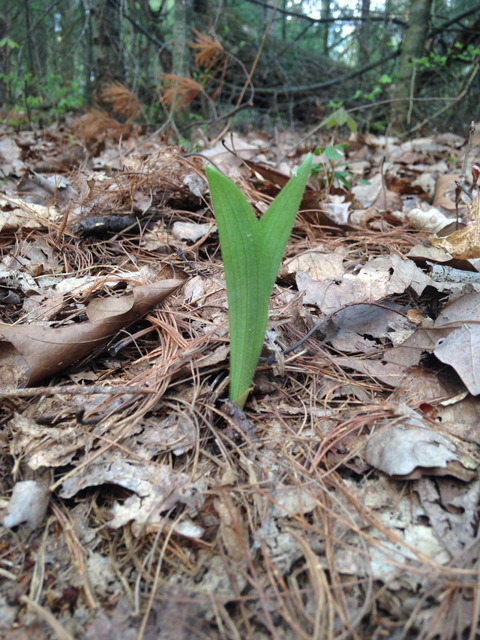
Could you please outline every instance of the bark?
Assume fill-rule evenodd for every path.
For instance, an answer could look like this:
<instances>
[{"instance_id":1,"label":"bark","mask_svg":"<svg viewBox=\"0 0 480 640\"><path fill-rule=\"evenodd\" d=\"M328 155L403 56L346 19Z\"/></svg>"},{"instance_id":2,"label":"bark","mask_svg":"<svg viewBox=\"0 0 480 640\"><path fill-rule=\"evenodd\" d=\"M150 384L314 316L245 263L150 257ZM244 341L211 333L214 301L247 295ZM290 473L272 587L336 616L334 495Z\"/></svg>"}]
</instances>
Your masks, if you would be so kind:
<instances>
[{"instance_id":1,"label":"bark","mask_svg":"<svg viewBox=\"0 0 480 640\"><path fill-rule=\"evenodd\" d=\"M7 65L8 67L8 46L4 46L0 48L0 74L7 74L8 72ZM4 79L0 77L0 105L1 107L7 98L7 87L6 83ZM8 33L8 28L6 20L2 17L0 17L0 40L6 37Z\"/></svg>"},{"instance_id":2,"label":"bark","mask_svg":"<svg viewBox=\"0 0 480 640\"><path fill-rule=\"evenodd\" d=\"M361 16L362 20L360 23L358 31L359 39L359 62L362 67L368 64L369 60L369 28L370 6L370 0L362 0L361 7Z\"/></svg>"},{"instance_id":3,"label":"bark","mask_svg":"<svg viewBox=\"0 0 480 640\"><path fill-rule=\"evenodd\" d=\"M191 39L192 23L192 0L175 0L174 11L173 38L172 69L173 74L182 77L189 77L190 67L190 56L189 43ZM179 129L185 128L189 122L189 108L185 108L175 114L175 123ZM186 129L186 138L190 129Z\"/></svg>"},{"instance_id":4,"label":"bark","mask_svg":"<svg viewBox=\"0 0 480 640\"><path fill-rule=\"evenodd\" d=\"M120 30L120 5L111 0L92 0L90 7L90 15L92 32L93 48L94 88L97 93L103 84L114 79L123 82L125 77L124 65L122 57L122 52Z\"/></svg>"},{"instance_id":5,"label":"bark","mask_svg":"<svg viewBox=\"0 0 480 640\"><path fill-rule=\"evenodd\" d=\"M323 26L323 52L325 56L329 56L329 48L328 44L329 36L329 24L326 22ZM330 0L321 0L321 19L328 19L330 16Z\"/></svg>"},{"instance_id":6,"label":"bark","mask_svg":"<svg viewBox=\"0 0 480 640\"><path fill-rule=\"evenodd\" d=\"M393 102L392 112L393 130L398 133L405 131L409 126L408 120L409 108L408 98L415 93L415 69L413 61L424 54L426 40L431 12L432 0L411 0L409 24L405 37L401 56L398 76L394 98L399 101Z\"/></svg>"},{"instance_id":7,"label":"bark","mask_svg":"<svg viewBox=\"0 0 480 640\"><path fill-rule=\"evenodd\" d=\"M84 88L84 97L87 103L92 102L93 86L94 61L93 58L93 38L92 25L91 12L87 15L87 20L85 32L84 55L84 77L85 81ZM80 0L81 9L83 14L86 15L86 8L82 0Z\"/></svg>"},{"instance_id":8,"label":"bark","mask_svg":"<svg viewBox=\"0 0 480 640\"><path fill-rule=\"evenodd\" d=\"M390 27L389 29L390 18L389 20L390 12L391 0L386 0L385 3L384 19L383 26L383 30L381 42L381 58L385 58L387 54L387 49L390 36Z\"/></svg>"},{"instance_id":9,"label":"bark","mask_svg":"<svg viewBox=\"0 0 480 640\"><path fill-rule=\"evenodd\" d=\"M74 65L71 53L70 34L70 28L73 17L72 3L68 0L62 0L58 5L58 11L61 17L61 43L59 43L59 49L61 53L60 65L60 69L63 81L70 82L74 80Z\"/></svg>"},{"instance_id":10,"label":"bark","mask_svg":"<svg viewBox=\"0 0 480 640\"><path fill-rule=\"evenodd\" d=\"M189 43L191 38L192 22L192 0L175 0L174 13L173 38L172 72L177 75L185 77L189 75L190 65L190 60Z\"/></svg>"}]
</instances>

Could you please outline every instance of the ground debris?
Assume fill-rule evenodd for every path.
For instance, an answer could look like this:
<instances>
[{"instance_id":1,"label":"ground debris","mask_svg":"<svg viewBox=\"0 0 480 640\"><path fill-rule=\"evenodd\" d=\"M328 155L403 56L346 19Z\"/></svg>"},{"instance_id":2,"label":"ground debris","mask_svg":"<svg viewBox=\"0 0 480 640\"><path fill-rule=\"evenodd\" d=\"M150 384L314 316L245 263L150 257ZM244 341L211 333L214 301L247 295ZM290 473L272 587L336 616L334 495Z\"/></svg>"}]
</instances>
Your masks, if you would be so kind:
<instances>
[{"instance_id":1,"label":"ground debris","mask_svg":"<svg viewBox=\"0 0 480 640\"><path fill-rule=\"evenodd\" d=\"M450 640L477 633L479 564L478 525L479 479L478 282L476 261L456 245L455 177L448 169L462 152L463 139L446 135L408 141L362 134L344 142L344 161L353 178L350 192L335 180L328 192L317 174L307 188L271 299L266 337L250 397L242 412L227 401L229 343L227 285L204 173L210 160L239 185L260 217L304 158L308 145L291 152L301 134L280 131L274 144L259 132L233 136L211 149L193 154L97 110L86 114L75 130L83 143L72 148L70 132L56 128L39 136L6 130L0 140L0 159L5 180L0 187L1 413L0 429L2 538L0 542L0 634L8 640L51 637L53 620L67 636L96 640L274 638L279 640L400 637L400 629L409 637ZM478 200L459 202L459 223L475 246ZM126 89L112 84L111 104L130 104Z\"/></svg>"}]
</instances>

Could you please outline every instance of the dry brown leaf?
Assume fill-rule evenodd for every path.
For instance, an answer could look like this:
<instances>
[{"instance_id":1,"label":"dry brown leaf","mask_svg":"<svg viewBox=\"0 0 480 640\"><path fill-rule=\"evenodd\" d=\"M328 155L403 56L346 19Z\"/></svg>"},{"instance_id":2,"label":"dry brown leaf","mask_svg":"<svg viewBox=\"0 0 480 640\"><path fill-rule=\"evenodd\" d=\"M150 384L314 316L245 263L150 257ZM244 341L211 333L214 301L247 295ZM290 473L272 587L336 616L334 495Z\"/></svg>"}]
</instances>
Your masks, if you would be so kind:
<instances>
[{"instance_id":1,"label":"dry brown leaf","mask_svg":"<svg viewBox=\"0 0 480 640\"><path fill-rule=\"evenodd\" d=\"M114 529L133 521L132 531L136 536L140 535L145 526L159 525L161 521L161 514L175 506L178 502L188 504L191 508L196 504L191 495L193 490L190 476L173 470L166 465L137 463L120 459L106 462L92 463L84 470L65 480L62 486L61 497L70 498L86 487L97 486L105 484L115 484L135 493L122 503L116 503L112 511L113 519L107 524Z\"/></svg>"},{"instance_id":2,"label":"dry brown leaf","mask_svg":"<svg viewBox=\"0 0 480 640\"><path fill-rule=\"evenodd\" d=\"M0 171L2 176L6 177L12 174L15 175L20 176L25 167L25 165L21 158L22 150L11 137L5 137L0 140Z\"/></svg>"},{"instance_id":3,"label":"dry brown leaf","mask_svg":"<svg viewBox=\"0 0 480 640\"><path fill-rule=\"evenodd\" d=\"M457 372L472 395L480 395L480 327L478 324L466 323L460 328L454 330L447 336L438 340L433 351L436 357L444 363L452 366Z\"/></svg>"},{"instance_id":4,"label":"dry brown leaf","mask_svg":"<svg viewBox=\"0 0 480 640\"><path fill-rule=\"evenodd\" d=\"M150 285L136 287L131 295L93 300L86 309L88 321L60 328L45 327L38 324L14 325L0 324L0 336L4 338L0 345L0 388L23 387L35 384L44 378L50 376L83 357L115 335L118 331L139 319L184 283L183 279L161 281Z\"/></svg>"},{"instance_id":5,"label":"dry brown leaf","mask_svg":"<svg viewBox=\"0 0 480 640\"><path fill-rule=\"evenodd\" d=\"M134 120L141 112L141 106L135 93L118 81L114 81L106 84L103 86L99 96L103 103L110 104L113 113L120 115L129 120Z\"/></svg>"},{"instance_id":6,"label":"dry brown leaf","mask_svg":"<svg viewBox=\"0 0 480 640\"><path fill-rule=\"evenodd\" d=\"M365 451L365 458L367 462L376 468L390 475L403 476L412 473L417 467L428 468L445 467L449 461L459 460L455 445L441 435L429 428L418 418L411 417L406 419L403 424L390 425L376 432L368 440Z\"/></svg>"},{"instance_id":7,"label":"dry brown leaf","mask_svg":"<svg viewBox=\"0 0 480 640\"><path fill-rule=\"evenodd\" d=\"M378 350L378 343L370 338L387 338L394 344L401 344L414 332L415 327L404 317L404 313L396 313L401 310L401 306L386 300L384 303L389 309L381 307L366 305L357 305L340 310L327 325L326 338L334 348L340 351L361 351L367 353Z\"/></svg>"},{"instance_id":8,"label":"dry brown leaf","mask_svg":"<svg viewBox=\"0 0 480 640\"><path fill-rule=\"evenodd\" d=\"M239 508L234 505L233 501L229 495L223 492L220 498L214 500L214 506L220 518L220 534L226 550L229 557L238 563L244 559L248 549L248 526Z\"/></svg>"},{"instance_id":9,"label":"dry brown leaf","mask_svg":"<svg viewBox=\"0 0 480 640\"><path fill-rule=\"evenodd\" d=\"M419 295L431 281L411 260L403 260L395 254L385 258L379 257L372 260L359 271L358 275L344 274L340 283L331 280L327 280L319 282L302 272L297 273L296 280L299 291L305 291L304 304L313 304L320 308L324 314L329 315L342 308L352 304L375 302L396 293L402 293L410 288Z\"/></svg>"},{"instance_id":10,"label":"dry brown leaf","mask_svg":"<svg viewBox=\"0 0 480 640\"><path fill-rule=\"evenodd\" d=\"M50 223L57 221L62 216L54 206L46 206L28 203L20 199L2 196L0 199L0 231L13 230L21 228L34 229L49 226Z\"/></svg>"},{"instance_id":11,"label":"dry brown leaf","mask_svg":"<svg viewBox=\"0 0 480 640\"><path fill-rule=\"evenodd\" d=\"M204 94L204 88L196 81L186 77L179 76L172 74L164 74L163 77L165 84L161 92L161 99L168 110L174 105L174 110L179 110L190 105L199 94Z\"/></svg>"},{"instance_id":12,"label":"dry brown leaf","mask_svg":"<svg viewBox=\"0 0 480 640\"><path fill-rule=\"evenodd\" d=\"M321 246L318 248L299 255L284 262L283 266L289 274L294 274L302 271L316 281L340 281L345 273L346 270L343 263L346 256L346 251L339 251L331 253L326 253Z\"/></svg>"},{"instance_id":13,"label":"dry brown leaf","mask_svg":"<svg viewBox=\"0 0 480 640\"><path fill-rule=\"evenodd\" d=\"M3 520L3 525L10 528L27 521L28 526L33 529L37 528L41 523L46 513L50 497L47 482L40 482L31 480L16 483L7 509L7 514Z\"/></svg>"},{"instance_id":14,"label":"dry brown leaf","mask_svg":"<svg viewBox=\"0 0 480 640\"><path fill-rule=\"evenodd\" d=\"M430 478L423 478L416 482L416 490L434 531L444 543L453 556L458 556L468 546L472 543L476 533L477 506L480 495L480 482L477 480L467 487L454 484L451 479L443 478L438 478L435 484Z\"/></svg>"},{"instance_id":15,"label":"dry brown leaf","mask_svg":"<svg viewBox=\"0 0 480 640\"><path fill-rule=\"evenodd\" d=\"M132 129L130 124L123 124L111 116L104 110L97 108L89 108L85 115L78 119L75 125L72 129L72 133L86 142L95 141L99 136L103 135L110 139L115 139L128 137Z\"/></svg>"},{"instance_id":16,"label":"dry brown leaf","mask_svg":"<svg viewBox=\"0 0 480 640\"><path fill-rule=\"evenodd\" d=\"M318 500L306 489L300 486L279 484L275 489L273 496L275 502L272 511L274 518L280 518L291 517L292 515L307 514L311 513L318 504Z\"/></svg>"},{"instance_id":17,"label":"dry brown leaf","mask_svg":"<svg viewBox=\"0 0 480 640\"><path fill-rule=\"evenodd\" d=\"M83 432L79 433L78 425L58 428L50 426L45 427L37 423L31 418L15 413L13 418L9 423L9 427L14 435L10 448L11 455L19 457L32 469L46 468L63 466L70 463L78 450L85 446L87 435Z\"/></svg>"},{"instance_id":18,"label":"dry brown leaf","mask_svg":"<svg viewBox=\"0 0 480 640\"><path fill-rule=\"evenodd\" d=\"M403 202L399 194L394 191L385 188L385 190L382 189L374 201L371 206L381 211L395 211L402 210Z\"/></svg>"},{"instance_id":19,"label":"dry brown leaf","mask_svg":"<svg viewBox=\"0 0 480 640\"><path fill-rule=\"evenodd\" d=\"M63 176L54 175L54 176L47 178L33 171L25 173L17 186L17 192L25 194L24 200L29 203L38 204L50 207L52 203L55 205L65 205L71 200L78 199L78 193L70 185L68 180Z\"/></svg>"},{"instance_id":20,"label":"dry brown leaf","mask_svg":"<svg viewBox=\"0 0 480 640\"><path fill-rule=\"evenodd\" d=\"M468 215L471 221L467 226L459 230L444 238L432 238L431 241L434 246L442 248L452 255L452 257L461 260L480 258L480 192L468 206Z\"/></svg>"},{"instance_id":21,"label":"dry brown leaf","mask_svg":"<svg viewBox=\"0 0 480 640\"><path fill-rule=\"evenodd\" d=\"M437 358L443 362L452 366L457 372L472 395L480 395L480 294L475 293L462 297L444 309L435 322L435 327L448 329L449 325L456 324L448 335L439 339L436 343L433 351Z\"/></svg>"},{"instance_id":22,"label":"dry brown leaf","mask_svg":"<svg viewBox=\"0 0 480 640\"><path fill-rule=\"evenodd\" d=\"M438 233L447 227L452 224L452 219L445 216L442 212L437 209L432 207L426 211L420 208L414 208L409 211L397 211L392 215L403 223L407 223L417 229L420 229L429 233Z\"/></svg>"},{"instance_id":23,"label":"dry brown leaf","mask_svg":"<svg viewBox=\"0 0 480 640\"><path fill-rule=\"evenodd\" d=\"M455 202L450 198L445 195L449 189L455 182L460 180L461 176L457 174L445 174L447 175L440 176L436 183L433 204L434 207L442 207L450 211L455 211ZM464 209L465 206L462 202L461 208Z\"/></svg>"},{"instance_id":24,"label":"dry brown leaf","mask_svg":"<svg viewBox=\"0 0 480 640\"><path fill-rule=\"evenodd\" d=\"M193 29L195 36L195 41L189 47L197 51L195 55L195 63L197 67L209 65L208 69L225 54L223 47L215 33L211 37L207 34L199 32L197 29Z\"/></svg>"}]
</instances>

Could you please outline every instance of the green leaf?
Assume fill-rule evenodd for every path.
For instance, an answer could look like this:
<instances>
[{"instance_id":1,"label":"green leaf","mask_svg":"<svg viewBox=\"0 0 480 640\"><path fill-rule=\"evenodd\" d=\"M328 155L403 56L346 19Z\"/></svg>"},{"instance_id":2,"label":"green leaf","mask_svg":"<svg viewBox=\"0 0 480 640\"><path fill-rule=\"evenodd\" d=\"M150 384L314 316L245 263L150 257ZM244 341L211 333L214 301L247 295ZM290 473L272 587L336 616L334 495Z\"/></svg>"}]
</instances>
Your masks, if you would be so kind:
<instances>
[{"instance_id":1,"label":"green leaf","mask_svg":"<svg viewBox=\"0 0 480 640\"><path fill-rule=\"evenodd\" d=\"M352 118L348 114L342 106L329 116L322 122L320 126L327 126L329 129L337 125L341 126L346 123L352 132L355 133L357 129L356 124Z\"/></svg>"},{"instance_id":2,"label":"green leaf","mask_svg":"<svg viewBox=\"0 0 480 640\"><path fill-rule=\"evenodd\" d=\"M242 408L247 397L262 348L267 324L269 300L283 255L286 247L310 172L312 158L309 154L295 175L287 184L268 209L259 222L243 193L227 178L210 166L206 169L217 223L226 278L229 309L230 341L230 399Z\"/></svg>"},{"instance_id":3,"label":"green leaf","mask_svg":"<svg viewBox=\"0 0 480 640\"><path fill-rule=\"evenodd\" d=\"M0 40L0 48L2 48L8 45L9 49L14 49L19 48L19 45L14 41L7 37L6 37Z\"/></svg>"},{"instance_id":4,"label":"green leaf","mask_svg":"<svg viewBox=\"0 0 480 640\"><path fill-rule=\"evenodd\" d=\"M229 179L208 165L207 173L218 229L226 279L229 310L230 340L230 399L242 407L248 393L259 358L264 339L268 316L268 301L270 293L267 289L267 271L264 244L259 225L254 213L243 193Z\"/></svg>"},{"instance_id":5,"label":"green leaf","mask_svg":"<svg viewBox=\"0 0 480 640\"><path fill-rule=\"evenodd\" d=\"M348 116L346 122L347 125L352 133L356 133L357 129L357 126L355 122L351 116Z\"/></svg>"},{"instance_id":6,"label":"green leaf","mask_svg":"<svg viewBox=\"0 0 480 640\"><path fill-rule=\"evenodd\" d=\"M266 254L266 260L268 272L268 286L269 290L268 297L270 297L293 225L297 214L311 169L312 160L310 152L296 173L278 195L261 218L260 223Z\"/></svg>"}]
</instances>

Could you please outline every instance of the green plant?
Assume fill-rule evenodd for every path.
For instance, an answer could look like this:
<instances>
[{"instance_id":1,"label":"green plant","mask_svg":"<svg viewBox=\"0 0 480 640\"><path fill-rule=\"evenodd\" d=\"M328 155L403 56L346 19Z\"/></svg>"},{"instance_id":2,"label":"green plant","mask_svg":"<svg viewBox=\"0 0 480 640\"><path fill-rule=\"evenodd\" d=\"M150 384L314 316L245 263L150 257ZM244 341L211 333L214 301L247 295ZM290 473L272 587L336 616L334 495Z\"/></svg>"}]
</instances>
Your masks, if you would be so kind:
<instances>
[{"instance_id":1,"label":"green plant","mask_svg":"<svg viewBox=\"0 0 480 640\"><path fill-rule=\"evenodd\" d=\"M328 128L330 128L347 124L351 132L354 133L358 130L355 122L351 116L340 106L336 111L329 116L322 122L320 126L325 126Z\"/></svg>"},{"instance_id":2,"label":"green plant","mask_svg":"<svg viewBox=\"0 0 480 640\"><path fill-rule=\"evenodd\" d=\"M344 157L344 150L347 145L344 144L340 145L330 145L326 147L321 147L314 150L314 155L318 156L324 153L328 161L328 165L313 165L311 171L312 175L318 175L323 172L325 173L323 179L325 187L329 190L333 184L335 178L339 180L349 191L351 187L350 181L353 177L351 173L342 168L348 165L344 162L338 162Z\"/></svg>"},{"instance_id":3,"label":"green plant","mask_svg":"<svg viewBox=\"0 0 480 640\"><path fill-rule=\"evenodd\" d=\"M310 153L296 173L259 220L243 194L230 180L211 166L207 166L207 174L219 235L225 270L229 311L230 341L230 399L242 409L247 398L263 344L267 323L269 301L284 252L301 200L311 168Z\"/></svg>"}]
</instances>

